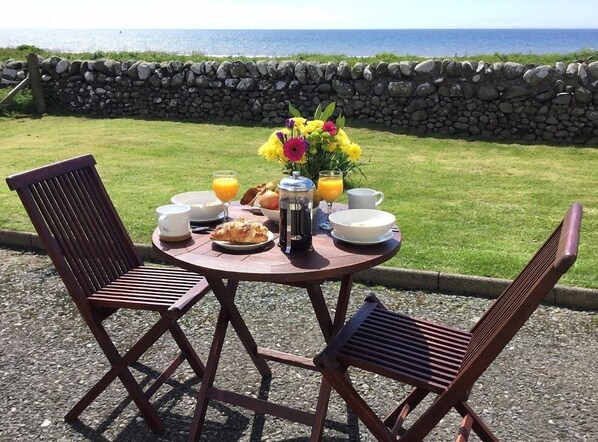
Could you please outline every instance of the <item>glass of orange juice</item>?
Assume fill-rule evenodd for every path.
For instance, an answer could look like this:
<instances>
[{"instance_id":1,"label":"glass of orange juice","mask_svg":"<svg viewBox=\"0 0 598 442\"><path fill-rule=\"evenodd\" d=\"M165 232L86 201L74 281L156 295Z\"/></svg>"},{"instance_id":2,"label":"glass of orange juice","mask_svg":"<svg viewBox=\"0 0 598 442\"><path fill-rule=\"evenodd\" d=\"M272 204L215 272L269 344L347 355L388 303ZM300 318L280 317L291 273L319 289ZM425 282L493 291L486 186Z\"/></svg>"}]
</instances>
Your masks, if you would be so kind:
<instances>
[{"instance_id":1,"label":"glass of orange juice","mask_svg":"<svg viewBox=\"0 0 598 442\"><path fill-rule=\"evenodd\" d=\"M339 170L324 170L319 172L318 187L318 192L323 199L327 202L328 208L328 217L330 216L333 202L340 197L343 191L343 173ZM332 226L328 220L325 222L320 224L319 227L324 230L332 230Z\"/></svg>"},{"instance_id":2,"label":"glass of orange juice","mask_svg":"<svg viewBox=\"0 0 598 442\"><path fill-rule=\"evenodd\" d=\"M224 222L229 220L228 212L229 204L237 194L239 188L239 184L236 172L229 170L213 171L212 188L217 197L223 202L224 214Z\"/></svg>"}]
</instances>

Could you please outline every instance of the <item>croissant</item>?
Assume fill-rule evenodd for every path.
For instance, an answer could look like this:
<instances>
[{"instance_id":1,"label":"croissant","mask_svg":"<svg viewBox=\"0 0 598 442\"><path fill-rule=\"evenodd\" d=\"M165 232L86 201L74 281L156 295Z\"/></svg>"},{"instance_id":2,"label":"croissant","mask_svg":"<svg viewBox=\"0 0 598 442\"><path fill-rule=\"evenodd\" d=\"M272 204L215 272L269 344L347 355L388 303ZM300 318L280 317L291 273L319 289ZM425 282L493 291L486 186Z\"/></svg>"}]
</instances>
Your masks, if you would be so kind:
<instances>
[{"instance_id":1,"label":"croissant","mask_svg":"<svg viewBox=\"0 0 598 442\"><path fill-rule=\"evenodd\" d=\"M252 244L264 242L268 240L268 229L259 222L251 221L247 221L240 217L239 219L225 223L217 227L210 235L210 239L214 240L225 241L241 244Z\"/></svg>"}]
</instances>

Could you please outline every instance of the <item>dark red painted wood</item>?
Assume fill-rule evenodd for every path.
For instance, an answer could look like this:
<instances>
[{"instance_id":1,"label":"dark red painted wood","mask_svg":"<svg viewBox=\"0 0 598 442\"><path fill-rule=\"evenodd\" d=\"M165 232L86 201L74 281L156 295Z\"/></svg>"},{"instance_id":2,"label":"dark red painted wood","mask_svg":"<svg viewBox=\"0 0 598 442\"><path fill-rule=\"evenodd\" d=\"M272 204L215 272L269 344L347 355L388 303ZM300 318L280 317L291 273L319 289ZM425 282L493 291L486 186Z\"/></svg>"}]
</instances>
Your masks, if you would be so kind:
<instances>
[{"instance_id":1,"label":"dark red painted wood","mask_svg":"<svg viewBox=\"0 0 598 442\"><path fill-rule=\"evenodd\" d=\"M203 375L204 366L176 321L209 291L209 286L202 276L182 269L145 267L142 262L95 169L95 159L89 154L8 177L7 182L10 188L17 191L40 238L79 310L110 363L111 368L65 416L67 420L76 419L85 409L114 379L119 378L151 428L156 431L164 431L164 426L148 399L170 376L183 360L187 360L199 377ZM160 315L159 320L129 351L121 355L104 329L102 321L121 308L157 311ZM128 368L161 336L169 330L182 352L144 393Z\"/></svg>"},{"instance_id":2,"label":"dark red painted wood","mask_svg":"<svg viewBox=\"0 0 598 442\"><path fill-rule=\"evenodd\" d=\"M258 400L231 392L224 392L213 387L228 324L230 323L262 376L270 376L267 359L311 370L319 370L307 358L259 347L234 303L236 284L239 280L275 283L302 287L306 289L324 339L327 343L341 328L345 320L354 273L371 268L386 261L398 253L401 242L401 233L397 228L393 238L382 244L366 246L351 245L334 240L329 233L318 229L318 220L326 215L319 209L314 224L313 251L287 255L277 246L278 236L277 225L267 221L264 216L252 214L248 207L237 204L231 206L231 217L262 221L275 235L275 240L262 249L240 252L221 249L204 234L193 234L189 240L177 243L161 242L157 230L152 237L154 248L166 261L186 269L204 274L221 305L221 309L207 364L206 374L202 382L188 440L199 440L208 404L210 398L231 402L256 411L281 417L312 426L312 440L321 437L331 386L323 378L314 414L266 401ZM341 284L333 320L321 289L321 283L326 279L340 278ZM234 288L224 286L223 279L234 282Z\"/></svg>"},{"instance_id":3,"label":"dark red painted wood","mask_svg":"<svg viewBox=\"0 0 598 442\"><path fill-rule=\"evenodd\" d=\"M467 402L468 395L477 380L495 359L537 308L559 279L573 264L577 258L582 209L581 205L575 203L568 210L563 221L518 276L507 288L470 331L464 331L420 320L389 311L373 296L369 297L361 308L314 361L328 380L379 441L396 441L405 417L430 393L438 394L437 398L397 440L403 441L421 441L453 407L464 417L457 440L466 441L472 429L483 441L497 441L496 437ZM350 365L414 386L412 393L382 421L357 392L345 376Z\"/></svg>"}]
</instances>

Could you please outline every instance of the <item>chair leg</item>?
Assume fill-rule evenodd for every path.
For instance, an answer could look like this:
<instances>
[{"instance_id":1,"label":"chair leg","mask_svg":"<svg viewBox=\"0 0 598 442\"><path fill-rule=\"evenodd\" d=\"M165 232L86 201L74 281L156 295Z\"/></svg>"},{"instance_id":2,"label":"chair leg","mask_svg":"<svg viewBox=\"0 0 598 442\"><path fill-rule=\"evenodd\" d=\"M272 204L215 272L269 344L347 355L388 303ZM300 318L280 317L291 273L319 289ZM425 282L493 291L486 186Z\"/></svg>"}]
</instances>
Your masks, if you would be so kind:
<instances>
[{"instance_id":1,"label":"chair leg","mask_svg":"<svg viewBox=\"0 0 598 442\"><path fill-rule=\"evenodd\" d=\"M463 418L460 425L460 429L457 437L455 442L467 442L471 431L473 422L473 418L470 414L466 414Z\"/></svg>"},{"instance_id":2,"label":"chair leg","mask_svg":"<svg viewBox=\"0 0 598 442\"><path fill-rule=\"evenodd\" d=\"M414 388L409 394L384 420L385 425L392 429L393 433L397 434L399 429L410 412L414 410L419 403L430 393L420 388Z\"/></svg>"},{"instance_id":3,"label":"chair leg","mask_svg":"<svg viewBox=\"0 0 598 442\"><path fill-rule=\"evenodd\" d=\"M498 438L494 435L490 429L484 422L479 415L476 414L474 410L470 407L468 403L464 402L461 402L457 404L456 403L455 408L464 419L468 416L471 418L471 427L481 440L485 442L498 442Z\"/></svg>"},{"instance_id":4,"label":"chair leg","mask_svg":"<svg viewBox=\"0 0 598 442\"><path fill-rule=\"evenodd\" d=\"M88 324L98 343L106 356L112 367L77 403L65 416L65 420L70 421L75 420L107 387L112 381L118 377L139 409L143 417L147 422L151 429L157 432L163 432L165 428L159 417L130 371L128 367L146 352L145 351L159 339L169 327L172 319L163 317L133 345L127 353L121 357L119 352L102 325L94 322Z\"/></svg>"},{"instance_id":5,"label":"chair leg","mask_svg":"<svg viewBox=\"0 0 598 442\"><path fill-rule=\"evenodd\" d=\"M332 386L324 377L321 382L318 398L310 440L310 442L315 442L320 441L323 432L325 420L327 413Z\"/></svg>"},{"instance_id":6,"label":"chair leg","mask_svg":"<svg viewBox=\"0 0 598 442\"><path fill-rule=\"evenodd\" d=\"M423 440L429 433L452 408L455 401L447 397L443 397L443 395L439 395L432 404L407 430L401 438L401 441L408 442L418 442Z\"/></svg>"},{"instance_id":7,"label":"chair leg","mask_svg":"<svg viewBox=\"0 0 598 442\"><path fill-rule=\"evenodd\" d=\"M205 371L205 367L201 360L191 345L186 336L176 321L170 326L169 330L173 338L181 350L184 356L198 377L202 378Z\"/></svg>"},{"instance_id":8,"label":"chair leg","mask_svg":"<svg viewBox=\"0 0 598 442\"><path fill-rule=\"evenodd\" d=\"M347 376L346 378L343 372L325 356L321 355L319 359L324 377L344 400L361 421L367 426L370 431L378 441L388 442L397 441L389 428L385 426L368 404L362 399L351 383Z\"/></svg>"}]
</instances>

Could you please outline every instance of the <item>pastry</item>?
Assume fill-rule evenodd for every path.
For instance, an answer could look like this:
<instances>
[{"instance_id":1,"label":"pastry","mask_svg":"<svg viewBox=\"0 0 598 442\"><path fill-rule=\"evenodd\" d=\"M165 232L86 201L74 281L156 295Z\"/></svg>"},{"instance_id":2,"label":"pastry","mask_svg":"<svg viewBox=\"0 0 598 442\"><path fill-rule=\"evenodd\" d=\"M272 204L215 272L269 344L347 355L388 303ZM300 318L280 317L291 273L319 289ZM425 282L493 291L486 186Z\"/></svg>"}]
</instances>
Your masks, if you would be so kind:
<instances>
[{"instance_id":1,"label":"pastry","mask_svg":"<svg viewBox=\"0 0 598 442\"><path fill-rule=\"evenodd\" d=\"M247 221L240 217L239 219L225 223L217 227L210 235L210 240L227 241L231 243L242 244L255 244L264 242L268 240L268 229L260 223L255 221Z\"/></svg>"}]
</instances>

